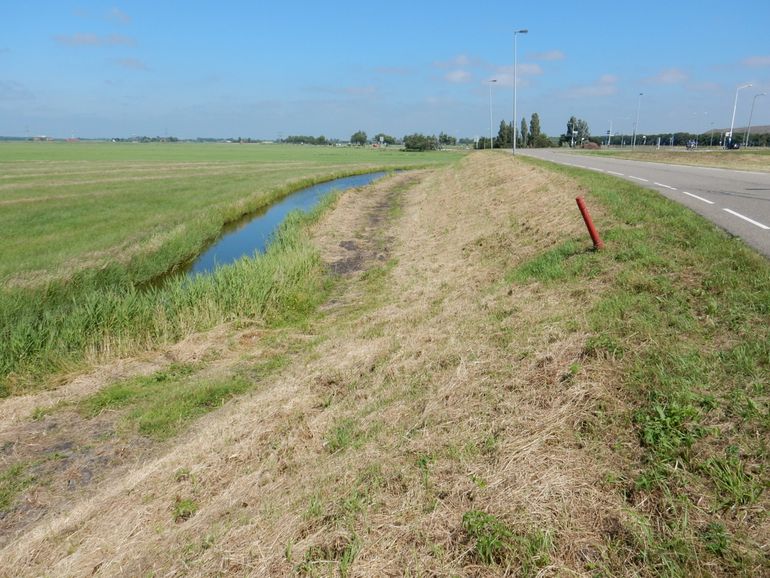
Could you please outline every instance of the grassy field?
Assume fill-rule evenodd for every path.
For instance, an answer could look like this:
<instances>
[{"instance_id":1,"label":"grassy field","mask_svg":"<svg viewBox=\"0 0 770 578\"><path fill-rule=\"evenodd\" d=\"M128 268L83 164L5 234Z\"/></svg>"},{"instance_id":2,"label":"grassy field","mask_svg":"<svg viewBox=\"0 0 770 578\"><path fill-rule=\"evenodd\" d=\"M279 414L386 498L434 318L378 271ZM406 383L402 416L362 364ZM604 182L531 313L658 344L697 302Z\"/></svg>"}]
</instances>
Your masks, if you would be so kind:
<instances>
[{"instance_id":1,"label":"grassy field","mask_svg":"<svg viewBox=\"0 0 770 578\"><path fill-rule=\"evenodd\" d=\"M149 279L193 254L226 223L269 202L274 198L312 182L348 174L419 165L441 164L457 157L450 152L415 155L394 150L266 145L211 144L59 143L0 143L0 282L4 286L35 286L52 280L67 279L83 270L116 266L116 262L128 270L133 281Z\"/></svg>"},{"instance_id":2,"label":"grassy field","mask_svg":"<svg viewBox=\"0 0 770 578\"><path fill-rule=\"evenodd\" d=\"M649 147L638 147L633 152L627 147L623 149L614 148L610 149L576 151L582 154L620 158L653 162L705 166L741 170L770 171L770 149L762 148L753 148L727 151L718 148L706 147L690 151L680 147L673 149L664 146L659 150Z\"/></svg>"},{"instance_id":3,"label":"grassy field","mask_svg":"<svg viewBox=\"0 0 770 578\"><path fill-rule=\"evenodd\" d=\"M0 143L0 345L0 394L7 395L48 386L45 376L72 369L87 358L100 359L170 342L248 311L262 316L276 302L287 296L319 266L308 249L290 232L277 258L274 251L255 263L241 263L216 276L191 283L177 282L153 291L137 291L136 287L195 255L224 225L300 187L339 176L377 170L446 164L462 156L454 151L414 155L396 150L233 144Z\"/></svg>"},{"instance_id":4,"label":"grassy field","mask_svg":"<svg viewBox=\"0 0 770 578\"><path fill-rule=\"evenodd\" d=\"M402 174L339 197L327 211L286 232L323 263L303 314L272 325L247 315L132 363L99 369L58 389L0 401L0 446L6 449L0 484L0 567L23 568L25 574L307 576L429 575L520 576L765 576L769 572L770 402L770 266L766 260L693 213L653 192L606 175L480 151L448 166ZM584 194L607 247L594 252L573 200ZM331 284L329 270L343 272Z\"/></svg>"}]
</instances>

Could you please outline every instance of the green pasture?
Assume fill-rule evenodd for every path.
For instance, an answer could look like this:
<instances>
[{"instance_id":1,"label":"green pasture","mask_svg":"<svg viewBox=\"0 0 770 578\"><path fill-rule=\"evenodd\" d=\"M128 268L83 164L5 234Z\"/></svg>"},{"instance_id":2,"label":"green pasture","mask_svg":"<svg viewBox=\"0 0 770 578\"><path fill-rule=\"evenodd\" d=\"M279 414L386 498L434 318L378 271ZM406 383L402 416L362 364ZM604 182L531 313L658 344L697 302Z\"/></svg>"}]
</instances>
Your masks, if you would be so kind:
<instances>
[{"instance_id":1,"label":"green pasture","mask_svg":"<svg viewBox=\"0 0 770 578\"><path fill-rule=\"evenodd\" d=\"M459 152L410 153L368 148L215 143L70 143L25 142L0 144L0 283L15 286L37 286L52 280L67 279L79 271L121 264L136 281L152 277L194 254L226 223L302 186L340 176L369 171L440 164L456 159Z\"/></svg>"},{"instance_id":2,"label":"green pasture","mask_svg":"<svg viewBox=\"0 0 770 578\"><path fill-rule=\"evenodd\" d=\"M300 321L324 295L327 277L316 250L301 229L309 217L290 218L264 256L242 261L190 282L180 278L161 286L141 290L138 286L196 255L223 225L304 186L342 176L386 169L413 168L450 163L463 154L458 152L408 153L396 150L268 145L208 144L56 143L0 143L0 392L0 397L50 386L56 374L80 369L92 361L172 343L191 333L243 317L266 324Z\"/></svg>"}]
</instances>

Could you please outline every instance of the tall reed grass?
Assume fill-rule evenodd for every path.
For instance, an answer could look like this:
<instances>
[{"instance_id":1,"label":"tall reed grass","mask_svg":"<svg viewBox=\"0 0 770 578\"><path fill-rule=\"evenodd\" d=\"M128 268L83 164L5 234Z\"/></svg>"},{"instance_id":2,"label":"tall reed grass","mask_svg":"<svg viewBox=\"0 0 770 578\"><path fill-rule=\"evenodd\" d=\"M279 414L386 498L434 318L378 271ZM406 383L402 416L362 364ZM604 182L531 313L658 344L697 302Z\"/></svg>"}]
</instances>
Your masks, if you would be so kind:
<instances>
[{"instance_id":1,"label":"tall reed grass","mask_svg":"<svg viewBox=\"0 0 770 578\"><path fill-rule=\"evenodd\" d=\"M164 286L138 290L128 272L116 268L99 272L89 271L68 282L53 283L41 289L16 289L0 293L0 395L7 396L26 392L46 386L46 376L76 368L108 356L120 356L178 341L186 335L240 318L254 319L268 324L303 318L323 299L328 279L318 253L309 241L305 225L317 217L332 200L328 200L310 214L292 214L280 228L266 252L221 268L207 276L170 279Z\"/></svg>"}]
</instances>

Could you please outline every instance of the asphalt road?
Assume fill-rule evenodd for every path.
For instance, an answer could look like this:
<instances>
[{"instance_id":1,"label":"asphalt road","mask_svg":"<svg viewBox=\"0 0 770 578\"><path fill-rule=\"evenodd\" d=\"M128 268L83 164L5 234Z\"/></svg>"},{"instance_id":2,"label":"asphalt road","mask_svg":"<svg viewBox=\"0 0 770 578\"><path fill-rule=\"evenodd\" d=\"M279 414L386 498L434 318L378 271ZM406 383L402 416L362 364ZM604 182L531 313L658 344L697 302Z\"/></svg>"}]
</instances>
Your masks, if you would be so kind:
<instances>
[{"instance_id":1,"label":"asphalt road","mask_svg":"<svg viewBox=\"0 0 770 578\"><path fill-rule=\"evenodd\" d=\"M610 158L602 158L548 149L525 149L520 153L561 164L594 170L628 180L659 192L666 197L694 210L731 234L738 237L770 259L770 173L656 163Z\"/></svg>"}]
</instances>

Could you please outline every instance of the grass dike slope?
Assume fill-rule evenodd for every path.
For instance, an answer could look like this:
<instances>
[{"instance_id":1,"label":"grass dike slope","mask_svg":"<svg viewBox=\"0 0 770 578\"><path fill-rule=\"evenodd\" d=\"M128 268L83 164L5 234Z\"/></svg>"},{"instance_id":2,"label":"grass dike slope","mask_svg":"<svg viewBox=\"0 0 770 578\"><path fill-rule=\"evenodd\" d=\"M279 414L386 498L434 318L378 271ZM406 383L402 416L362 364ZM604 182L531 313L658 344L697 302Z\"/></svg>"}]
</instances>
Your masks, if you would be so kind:
<instances>
[{"instance_id":1,"label":"grass dike slope","mask_svg":"<svg viewBox=\"0 0 770 578\"><path fill-rule=\"evenodd\" d=\"M344 195L311 230L322 257L338 278L326 303L306 321L269 331L234 325L219 329L216 338L230 349L206 368L210 380L237 366L239 379L254 379L248 368L260 365L270 350L284 358L257 386L160 441L20 532L0 550L0 566L16 575L407 575L760 575L768 570L767 469L770 275L767 262L696 217L653 193L616 180L491 153L474 153L447 167L399 175L374 187ZM573 200L584 193L609 248L593 253Z\"/></svg>"}]
</instances>

